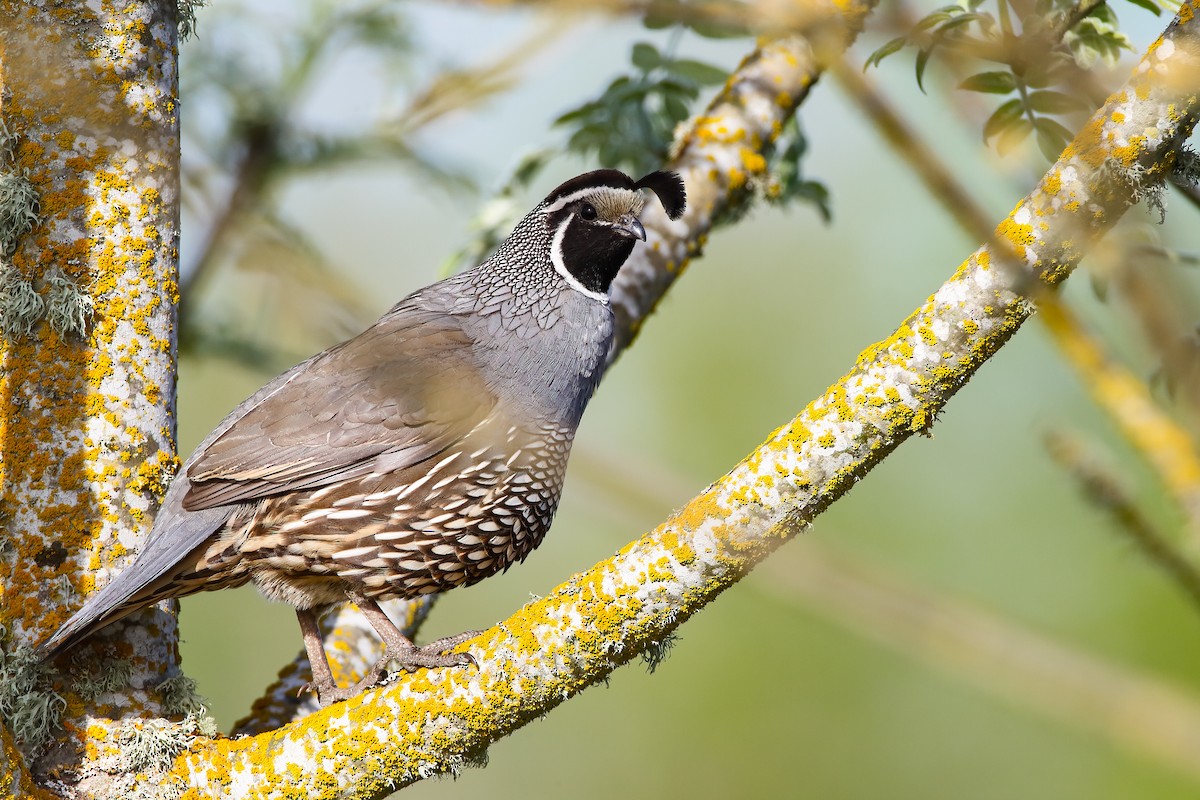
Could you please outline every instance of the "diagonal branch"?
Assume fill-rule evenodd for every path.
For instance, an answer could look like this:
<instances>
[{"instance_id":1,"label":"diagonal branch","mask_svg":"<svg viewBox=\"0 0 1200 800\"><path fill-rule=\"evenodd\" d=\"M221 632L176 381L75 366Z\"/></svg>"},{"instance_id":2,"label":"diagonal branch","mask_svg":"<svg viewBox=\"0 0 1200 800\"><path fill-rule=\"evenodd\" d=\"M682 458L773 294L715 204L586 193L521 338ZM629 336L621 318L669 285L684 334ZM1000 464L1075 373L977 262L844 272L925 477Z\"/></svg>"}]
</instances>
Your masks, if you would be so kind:
<instances>
[{"instance_id":1,"label":"diagonal branch","mask_svg":"<svg viewBox=\"0 0 1200 800\"><path fill-rule=\"evenodd\" d=\"M1048 432L1045 437L1047 449L1052 458L1068 471L1069 476L1078 484L1094 505L1107 513L1115 524L1117 531L1131 541L1149 562L1184 592L1195 607L1200 608L1200 573L1175 543L1161 533L1150 519L1141 510L1118 478L1115 471L1108 469L1073 436L1059 432ZM1056 325L1071 325L1075 322L1069 318L1057 321Z\"/></svg>"},{"instance_id":2,"label":"diagonal branch","mask_svg":"<svg viewBox=\"0 0 1200 800\"><path fill-rule=\"evenodd\" d=\"M617 335L610 361L631 344L641 326L677 278L684 272L691 258L699 255L711 229L722 220L746 210L753 198L756 180L764 177L768 166L763 153L768 153L784 124L793 116L832 58L840 57L858 33L865 18L875 6L874 0L863 0L836 8L829 5L825 18L809 22L803 38L791 37L765 42L744 60L710 106L678 136L670 166L686 180L689 207L681 219L671 223L657 206L648 207L643 221L658 234L647 248L640 248L622 269L612 289L612 303L617 319ZM810 12L822 3L803 4Z\"/></svg>"},{"instance_id":3,"label":"diagonal branch","mask_svg":"<svg viewBox=\"0 0 1200 800\"><path fill-rule=\"evenodd\" d=\"M1048 292L1039 292L1036 297L1043 323L1063 355L1078 371L1097 405L1106 412L1125 438L1146 461L1183 512L1193 540L1200 534L1200 456L1196 453L1187 430L1154 403L1145 384L1105 354L1099 343L1087 334L1059 298ZM839 82L910 165L936 199L967 233L986 241L992 234L985 213L963 185L856 69L840 60L831 66ZM1180 552L1167 572L1190 594L1194 592L1197 571ZM1123 269L1126 286L1143 287L1150 285L1141 270ZM1162 302L1145 302L1142 307L1155 309L1155 313L1140 315L1163 327Z\"/></svg>"},{"instance_id":4,"label":"diagonal branch","mask_svg":"<svg viewBox=\"0 0 1200 800\"><path fill-rule=\"evenodd\" d=\"M489 743L545 713L646 650L656 648L675 628L740 578L852 486L902 442L929 427L950 397L1013 335L1032 311L1020 289L1027 286L1053 287L1067 277L1089 245L1109 229L1153 182L1162 180L1179 142L1189 135L1200 107L1200 31L1189 3L1137 67L1128 84L1110 98L1036 187L997 228L997 236L1019 256L1013 264L987 246L979 249L891 337L864 350L849 373L728 473L655 530L475 639L469 648L480 665L478 671L442 670L405 675L394 684L331 707L271 733L229 742L198 741L172 768L189 782L194 797L274 796L275 790L318 797L369 798L455 768L482 754Z\"/></svg>"}]
</instances>

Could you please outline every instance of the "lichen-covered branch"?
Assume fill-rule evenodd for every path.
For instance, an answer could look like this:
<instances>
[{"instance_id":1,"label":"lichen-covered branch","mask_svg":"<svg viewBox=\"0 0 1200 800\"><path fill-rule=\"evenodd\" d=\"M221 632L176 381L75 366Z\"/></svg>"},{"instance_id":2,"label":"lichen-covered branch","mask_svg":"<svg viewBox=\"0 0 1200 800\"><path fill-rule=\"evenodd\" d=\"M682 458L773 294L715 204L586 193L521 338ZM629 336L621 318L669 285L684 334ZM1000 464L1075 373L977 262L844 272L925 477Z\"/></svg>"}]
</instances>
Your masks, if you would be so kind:
<instances>
[{"instance_id":1,"label":"lichen-covered branch","mask_svg":"<svg viewBox=\"0 0 1200 800\"><path fill-rule=\"evenodd\" d=\"M823 523L820 537L804 537L803 547L784 548L755 569L755 590L772 596L807 614L826 618L848 632L891 649L901 658L918 662L1041 717L1065 723L1128 754L1147 758L1193 779L1200 779L1200 696L1186 686L1071 643L1004 617L964 598L927 586L879 559L850 554L827 543L841 533ZM575 469L603 476L599 492L617 507L659 508L681 495L685 481L667 465L641 462L631 471L629 460L616 454L598 455L594 451L576 456ZM1152 552L1162 539L1111 477L1067 436L1047 434L1053 456L1064 463L1088 493L1105 495L1097 501L1123 525L1130 523L1139 530L1129 532L1143 552L1165 570L1177 569L1170 548ZM1200 584L1190 577L1186 589L1200 605Z\"/></svg>"},{"instance_id":2,"label":"lichen-covered branch","mask_svg":"<svg viewBox=\"0 0 1200 800\"><path fill-rule=\"evenodd\" d=\"M1036 296L1043 323L1065 358L1075 366L1098 406L1105 411L1137 452L1143 456L1181 508L1194 538L1200 534L1200 461L1188 432L1153 402L1147 385L1107 356L1056 296L1044 291ZM833 71L844 88L915 171L930 192L969 235L988 241L992 236L983 209L938 157L909 127L857 69L843 62L836 62ZM1178 577L1189 571L1187 560L1180 554L1168 574ZM1139 315L1157 318L1161 313L1162 303L1146 303L1143 307L1154 311ZM1182 582L1187 591L1193 592L1195 575ZM1067 16L1078 17L1081 9ZM1066 29L1059 26L1057 37Z\"/></svg>"},{"instance_id":3,"label":"lichen-covered branch","mask_svg":"<svg viewBox=\"0 0 1200 800\"><path fill-rule=\"evenodd\" d=\"M188 783L191 797L277 797L286 792L317 797L377 797L428 775L450 771L480 756L490 742L540 715L643 652L656 650L672 631L843 494L903 441L929 427L947 401L1032 313L1022 288L1055 286L1068 275L1090 243L1110 228L1132 204L1161 181L1178 143L1190 133L1200 106L1200 37L1192 3L1139 63L1131 80L1100 109L1030 195L997 227L996 238L1018 259L982 247L889 338L866 349L848 374L729 472L660 527L475 639L467 646L480 665L478 670L432 670L402 676L393 684L323 710L269 734L228 742L198 741L173 767Z\"/></svg>"},{"instance_id":4,"label":"lichen-covered branch","mask_svg":"<svg viewBox=\"0 0 1200 800\"><path fill-rule=\"evenodd\" d=\"M251 735L275 729L301 716L312 713L320 708L316 695L307 688L312 679L311 665L304 650L282 668L276 680L253 705L248 715L233 726L232 735ZM352 685L361 679L382 654L382 647L377 633L352 604L339 607L320 620L324 644L329 655L334 678L338 685ZM413 600L393 600L381 602L381 608L397 623L404 634L413 638L437 600L435 595L426 595Z\"/></svg>"},{"instance_id":5,"label":"lichen-covered branch","mask_svg":"<svg viewBox=\"0 0 1200 800\"><path fill-rule=\"evenodd\" d=\"M178 145L174 4L153 2L52 4L0 0L0 114L6 143L0 156L0 180L26 180L36 197L34 224L17 226L21 236L0 254L0 340L5 368L0 373L0 456L4 556L0 560L0 611L6 676L30 680L13 665L29 664L27 648L61 622L109 571L119 567L149 528L152 507L174 473L174 349L172 332L178 231ZM108 642L132 664L131 691L119 697L123 710L159 709L150 686L174 659L174 618L159 611ZM26 753L38 750L54 721L52 713L30 717L33 703L46 710L67 708L68 750L84 739L85 711L111 708L114 697L81 697L61 683L51 687L38 677L23 698L29 707L5 708ZM0 191L0 215L8 219L15 193Z\"/></svg>"}]
</instances>

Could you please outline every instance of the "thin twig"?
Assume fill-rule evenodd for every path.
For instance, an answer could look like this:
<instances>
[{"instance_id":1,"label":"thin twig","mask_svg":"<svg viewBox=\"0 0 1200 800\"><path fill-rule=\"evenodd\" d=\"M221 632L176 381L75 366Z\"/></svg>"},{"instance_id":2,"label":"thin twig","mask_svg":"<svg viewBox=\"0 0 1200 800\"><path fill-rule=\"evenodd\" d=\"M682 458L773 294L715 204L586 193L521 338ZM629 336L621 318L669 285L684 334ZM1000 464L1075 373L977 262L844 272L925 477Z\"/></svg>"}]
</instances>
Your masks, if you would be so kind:
<instances>
[{"instance_id":1,"label":"thin twig","mask_svg":"<svg viewBox=\"0 0 1200 800\"><path fill-rule=\"evenodd\" d=\"M1190 436L1155 404L1145 384L1107 356L1099 342L1088 333L1078 318L1055 296L1048 293L1038 298L1039 317L1064 356L1077 370L1096 403L1109 415L1124 436L1149 464L1179 506L1189 523L1193 546L1200 550L1196 539L1200 532L1200 462Z\"/></svg>"},{"instance_id":2,"label":"thin twig","mask_svg":"<svg viewBox=\"0 0 1200 800\"><path fill-rule=\"evenodd\" d=\"M1124 751L1151 759L1195 780L1200 780L1200 699L1184 688L1112 663L961 601L935 594L893 573L855 561L805 539L802 545L763 566L764 580L756 584L771 594L832 618L847 628L1022 707L1109 741Z\"/></svg>"},{"instance_id":3,"label":"thin twig","mask_svg":"<svg viewBox=\"0 0 1200 800\"><path fill-rule=\"evenodd\" d=\"M1200 608L1200 571L1181 554L1176 546L1160 533L1138 508L1134 500L1113 474L1095 458L1090 456L1077 439L1062 432L1049 432L1046 436L1047 450L1079 483L1088 497L1098 506L1108 512L1117 523L1117 529L1131 540L1146 557L1183 591L1194 605Z\"/></svg>"}]
</instances>

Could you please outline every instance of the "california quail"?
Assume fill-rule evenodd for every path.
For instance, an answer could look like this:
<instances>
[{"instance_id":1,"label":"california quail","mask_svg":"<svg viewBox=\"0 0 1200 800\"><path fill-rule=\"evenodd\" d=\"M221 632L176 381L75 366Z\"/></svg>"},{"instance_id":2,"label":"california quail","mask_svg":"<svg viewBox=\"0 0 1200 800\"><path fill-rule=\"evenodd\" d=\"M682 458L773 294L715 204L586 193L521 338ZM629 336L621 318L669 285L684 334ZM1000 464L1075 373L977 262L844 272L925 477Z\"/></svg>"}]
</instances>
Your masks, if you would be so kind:
<instances>
[{"instance_id":1,"label":"california quail","mask_svg":"<svg viewBox=\"0 0 1200 800\"><path fill-rule=\"evenodd\" d=\"M366 331L301 363L265 386L234 410L197 448L171 486L145 546L136 559L38 648L45 658L72 646L96 630L161 599L254 582L267 597L296 607L319 695L326 704L375 683L390 660L407 668L468 664L469 655L442 655L460 636L417 649L382 612L377 599L415 596L470 585L524 559L541 541L557 508L570 447L582 413L599 380L614 332L609 286L645 231L638 217L645 203L639 189L652 189L672 220L684 212L685 192L678 174L656 171L637 181L616 170L595 170L561 184L533 209L484 263L418 291L398 303ZM380 632L388 652L365 680L347 690L335 687L315 619L321 608L350 598Z\"/></svg>"}]
</instances>

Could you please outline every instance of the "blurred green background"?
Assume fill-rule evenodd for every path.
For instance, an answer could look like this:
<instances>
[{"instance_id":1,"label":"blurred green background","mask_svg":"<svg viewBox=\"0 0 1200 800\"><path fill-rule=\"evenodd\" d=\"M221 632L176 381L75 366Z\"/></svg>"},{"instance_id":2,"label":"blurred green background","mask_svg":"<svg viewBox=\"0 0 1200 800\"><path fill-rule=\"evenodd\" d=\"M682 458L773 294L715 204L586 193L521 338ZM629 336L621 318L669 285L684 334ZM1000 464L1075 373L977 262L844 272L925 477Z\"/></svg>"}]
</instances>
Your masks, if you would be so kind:
<instances>
[{"instance_id":1,"label":"blurred green background","mask_svg":"<svg viewBox=\"0 0 1200 800\"><path fill-rule=\"evenodd\" d=\"M814 528L684 626L669 656L653 674L635 663L491 748L489 766L412 787L406 796L579 797L1195 798L1200 769L1188 775L1121 743L1121 719L1101 726L1035 701L1045 688L1021 673L999 680L959 668L954 646L919 637L887 647L886 622L851 623L836 600L802 587L799 565L829 553L955 604L976 608L1021 630L1197 694L1200 632L1196 611L1131 548L1046 454L1041 438L1048 429L1080 432L1114 453L1118 470L1165 528L1179 525L1146 471L1119 439L1034 321L953 400L928 437L911 440L815 522ZM760 207L736 225L720 229L606 379L582 424L558 520L544 545L521 567L440 601L423 638L488 626L644 533L729 468L851 366L860 349L889 334L974 248L832 82L822 82L800 112L810 149L803 169L832 192L833 223L826 225L812 206ZM563 140L550 124L627 69L631 45L644 40L731 69L753 42L646 30L635 20L592 15L555 22L527 10L397 3L412 56L398 69L351 45L335 50L293 112L294 124L343 133L362 128L400 94L447 65L485 64L542 29L555 35L517 70L513 88L422 129L411 142L429 159L467 174L478 188L449 191L402 163L365 163L293 176L269 192L278 216L306 236L362 309L355 322L316 315L273 282L290 267L269 251L212 274L193 313L219 330L249 331L279 348L278 362L261 368L195 346L180 360L179 444L185 454L235 405L280 369L365 324L401 296L436 279L445 259L470 239L469 221L523 153ZM243 588L183 600L183 662L226 731L302 644L292 611ZM978 96L955 95L930 68L927 96L914 86L911 52L894 56L870 74L999 221L1045 169L1035 152L1002 160L980 143ZM197 14L198 35L182 45L185 84L194 49L245 51L268 73L277 66L270 43L307 19L306 3L254 2L243 15L231 1L217 0ZM1154 371L1154 355L1134 339L1121 308L1097 299L1086 273L1071 279L1065 293L1141 377ZM184 215L183 268L200 252L218 207L195 202ZM1200 247L1193 210L1180 204L1156 235L1184 249ZM217 136L229 108L183 95L198 139ZM521 200L525 209L559 181L596 164L567 157L553 162ZM1121 20L1140 53L1166 22L1126 5ZM852 53L857 65L890 34L871 30ZM1179 271L1177 292L1194 293L1195 275Z\"/></svg>"}]
</instances>

